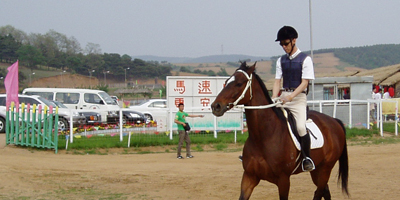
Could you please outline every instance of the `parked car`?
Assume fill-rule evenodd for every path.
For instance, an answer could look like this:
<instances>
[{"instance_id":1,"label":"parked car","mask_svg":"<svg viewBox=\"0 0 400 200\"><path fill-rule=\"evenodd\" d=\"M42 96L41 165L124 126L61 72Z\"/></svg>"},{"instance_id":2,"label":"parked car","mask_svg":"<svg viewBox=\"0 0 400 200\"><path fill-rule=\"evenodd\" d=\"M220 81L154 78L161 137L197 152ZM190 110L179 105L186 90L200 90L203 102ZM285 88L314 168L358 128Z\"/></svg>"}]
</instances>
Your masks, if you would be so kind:
<instances>
[{"instance_id":1,"label":"parked car","mask_svg":"<svg viewBox=\"0 0 400 200\"><path fill-rule=\"evenodd\" d=\"M162 116L166 115L168 110L167 105L167 100L165 99L151 99L147 101L142 103L142 104L131 106L129 108L135 111L137 111L142 112L147 119L147 121L149 121L154 120L154 116L160 115Z\"/></svg>"},{"instance_id":2,"label":"parked car","mask_svg":"<svg viewBox=\"0 0 400 200\"><path fill-rule=\"evenodd\" d=\"M4 133L5 132L6 124L6 113L4 112L0 112L0 133Z\"/></svg>"},{"instance_id":3,"label":"parked car","mask_svg":"<svg viewBox=\"0 0 400 200\"><path fill-rule=\"evenodd\" d=\"M140 112L135 111L131 110L122 110L123 118L123 122L124 124L129 123L139 124L144 123L146 122L146 118L145 115ZM115 121L108 123L119 123L119 117L115 119Z\"/></svg>"},{"instance_id":4,"label":"parked car","mask_svg":"<svg viewBox=\"0 0 400 200\"><path fill-rule=\"evenodd\" d=\"M101 118L101 114L97 112L88 111L84 111L80 110L78 111L79 115L80 115L85 117L86 123L84 124L98 124L102 123ZM63 104L60 102L51 100L53 101L50 101L60 108L64 108L68 109L68 107L67 107Z\"/></svg>"},{"instance_id":5,"label":"parked car","mask_svg":"<svg viewBox=\"0 0 400 200\"><path fill-rule=\"evenodd\" d=\"M78 112L85 116L86 120L86 124L90 125L97 124L101 124L102 122L101 118L101 114L96 112L89 111L85 112L87 111L80 111L82 112Z\"/></svg>"},{"instance_id":6,"label":"parked car","mask_svg":"<svg viewBox=\"0 0 400 200\"><path fill-rule=\"evenodd\" d=\"M36 95L21 95L19 94L18 96L20 104L23 103L33 105L33 104L45 106L55 106L57 105L40 96ZM59 129L68 129L69 127L69 123L71 111L69 109L65 108L60 108L59 106L58 112L59 116L59 120L58 125ZM74 111L72 112L73 118L73 125L75 126L84 125L86 122L85 117L77 112L78 111ZM0 113L4 114L5 117L6 110L6 94L0 94ZM4 120L5 123L5 118L6 117L2 118L0 114L0 123ZM3 132L5 131L5 127L4 125L1 131Z\"/></svg>"},{"instance_id":7,"label":"parked car","mask_svg":"<svg viewBox=\"0 0 400 200\"><path fill-rule=\"evenodd\" d=\"M72 109L87 111L93 111L97 112L101 114L103 123L112 122L119 118L117 113L120 108L116 102L105 92L100 90L82 89L60 88L26 88L23 90L23 94L34 95L39 95L47 99L52 100L56 100L62 103L69 108Z\"/></svg>"},{"instance_id":8,"label":"parked car","mask_svg":"<svg viewBox=\"0 0 400 200\"><path fill-rule=\"evenodd\" d=\"M109 96L116 102L119 106L119 100L117 96Z\"/></svg>"}]
</instances>

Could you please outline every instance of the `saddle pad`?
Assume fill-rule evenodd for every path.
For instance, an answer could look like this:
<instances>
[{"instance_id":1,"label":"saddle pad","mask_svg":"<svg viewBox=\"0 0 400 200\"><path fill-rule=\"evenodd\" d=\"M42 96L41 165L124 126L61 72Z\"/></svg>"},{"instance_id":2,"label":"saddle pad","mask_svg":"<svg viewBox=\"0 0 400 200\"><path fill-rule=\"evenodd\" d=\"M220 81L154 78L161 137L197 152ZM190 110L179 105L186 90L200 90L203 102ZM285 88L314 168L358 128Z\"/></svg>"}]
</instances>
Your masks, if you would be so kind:
<instances>
[{"instance_id":1,"label":"saddle pad","mask_svg":"<svg viewBox=\"0 0 400 200\"><path fill-rule=\"evenodd\" d=\"M310 136L311 145L311 149L315 149L320 148L322 147L324 143L324 139L320 130L316 124L311 120L313 119L308 119L306 122L306 127L309 132ZM299 141L296 138L292 131L291 127L288 120L287 119L287 123L290 134L294 143L296 147L300 152L301 148ZM286 110L282 109L286 118L287 118L287 114Z\"/></svg>"}]
</instances>

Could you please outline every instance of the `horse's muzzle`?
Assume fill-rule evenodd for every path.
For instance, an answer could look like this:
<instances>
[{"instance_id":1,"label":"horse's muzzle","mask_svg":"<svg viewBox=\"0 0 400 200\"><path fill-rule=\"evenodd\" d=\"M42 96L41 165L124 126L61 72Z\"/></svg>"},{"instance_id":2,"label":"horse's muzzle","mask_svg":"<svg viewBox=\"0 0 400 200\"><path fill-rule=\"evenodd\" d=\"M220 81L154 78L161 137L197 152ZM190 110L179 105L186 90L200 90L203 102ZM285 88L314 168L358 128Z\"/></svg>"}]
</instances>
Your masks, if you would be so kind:
<instances>
[{"instance_id":1,"label":"horse's muzzle","mask_svg":"<svg viewBox=\"0 0 400 200\"><path fill-rule=\"evenodd\" d=\"M218 117L223 115L228 109L228 106L226 105L224 105L218 102L214 102L214 104L213 102L211 106L212 110L212 113L216 116Z\"/></svg>"}]
</instances>

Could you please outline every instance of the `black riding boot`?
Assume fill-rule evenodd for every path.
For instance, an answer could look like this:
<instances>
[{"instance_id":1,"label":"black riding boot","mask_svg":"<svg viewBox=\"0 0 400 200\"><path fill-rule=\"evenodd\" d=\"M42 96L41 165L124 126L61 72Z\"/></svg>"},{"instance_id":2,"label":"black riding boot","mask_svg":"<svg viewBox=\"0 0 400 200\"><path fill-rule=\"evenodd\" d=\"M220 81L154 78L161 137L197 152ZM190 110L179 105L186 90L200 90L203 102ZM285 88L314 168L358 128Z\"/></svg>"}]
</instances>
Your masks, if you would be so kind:
<instances>
[{"instance_id":1,"label":"black riding boot","mask_svg":"<svg viewBox=\"0 0 400 200\"><path fill-rule=\"evenodd\" d=\"M303 171L311 171L315 169L315 166L311 158L310 157L310 136L308 132L305 136L301 137L300 138L301 151L303 158L302 163L302 167Z\"/></svg>"}]
</instances>

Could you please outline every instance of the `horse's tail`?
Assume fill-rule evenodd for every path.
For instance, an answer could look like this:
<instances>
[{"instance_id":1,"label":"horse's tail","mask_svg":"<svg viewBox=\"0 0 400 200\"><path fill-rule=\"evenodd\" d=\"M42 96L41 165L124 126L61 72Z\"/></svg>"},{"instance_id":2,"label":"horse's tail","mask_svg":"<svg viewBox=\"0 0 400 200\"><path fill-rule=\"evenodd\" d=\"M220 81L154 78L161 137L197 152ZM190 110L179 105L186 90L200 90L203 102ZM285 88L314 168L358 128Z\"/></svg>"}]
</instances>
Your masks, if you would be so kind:
<instances>
[{"instance_id":1,"label":"horse's tail","mask_svg":"<svg viewBox=\"0 0 400 200\"><path fill-rule=\"evenodd\" d=\"M341 155L339 159L339 165L338 184L341 179L342 192L348 195L349 197L348 184L349 169L348 162L348 154L346 140L346 130L341 120L337 119L336 119L341 126L344 132L345 136L345 140L343 150Z\"/></svg>"}]
</instances>

